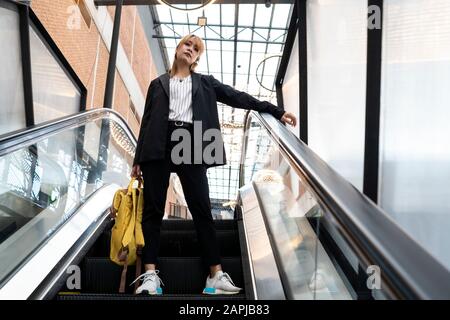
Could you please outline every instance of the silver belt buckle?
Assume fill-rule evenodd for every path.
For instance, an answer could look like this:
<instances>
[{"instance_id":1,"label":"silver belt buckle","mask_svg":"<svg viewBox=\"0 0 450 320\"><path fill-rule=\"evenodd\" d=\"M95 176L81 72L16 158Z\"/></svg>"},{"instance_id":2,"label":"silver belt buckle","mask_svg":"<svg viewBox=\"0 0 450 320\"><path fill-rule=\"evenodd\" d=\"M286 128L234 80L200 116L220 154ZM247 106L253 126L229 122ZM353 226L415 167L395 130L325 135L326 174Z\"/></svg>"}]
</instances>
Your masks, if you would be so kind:
<instances>
[{"instance_id":1,"label":"silver belt buckle","mask_svg":"<svg viewBox=\"0 0 450 320\"><path fill-rule=\"evenodd\" d=\"M176 126L180 127L183 126L183 121L175 121L174 125L175 123L175 127Z\"/></svg>"}]
</instances>

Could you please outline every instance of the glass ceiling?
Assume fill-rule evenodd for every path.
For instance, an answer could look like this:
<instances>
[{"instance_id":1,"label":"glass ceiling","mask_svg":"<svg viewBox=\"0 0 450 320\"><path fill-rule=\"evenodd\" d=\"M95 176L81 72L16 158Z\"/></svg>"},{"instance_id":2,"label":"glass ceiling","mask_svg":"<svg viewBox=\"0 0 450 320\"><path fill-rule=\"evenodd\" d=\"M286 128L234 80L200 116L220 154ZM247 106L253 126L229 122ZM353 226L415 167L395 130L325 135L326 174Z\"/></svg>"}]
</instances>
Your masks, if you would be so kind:
<instances>
[{"instance_id":1,"label":"glass ceiling","mask_svg":"<svg viewBox=\"0 0 450 320\"><path fill-rule=\"evenodd\" d=\"M268 8L263 4L212 4L205 8L193 11L183 11L170 8L164 5L156 5L157 18L155 22L157 37L162 39L162 49L167 56L170 66L173 62L175 50L178 41L185 35L191 33L199 36L205 41L205 51L195 72L206 74L210 74L223 83L232 86L238 90L246 92L261 100L265 100L277 104L275 89L275 79L287 34L292 8L292 4L273 4ZM235 200L237 196L240 157L243 131L243 122L245 110L232 108L225 105L218 104L220 118L228 163L224 166L208 169L208 176L210 187L210 197L213 202ZM204 15L207 19L207 26L197 26L197 18ZM181 8L192 8L199 5L177 5ZM271 56L265 63L260 64L265 58ZM236 41L236 62L234 65L235 47ZM238 11L237 20L235 24L236 9Z\"/></svg>"}]
</instances>

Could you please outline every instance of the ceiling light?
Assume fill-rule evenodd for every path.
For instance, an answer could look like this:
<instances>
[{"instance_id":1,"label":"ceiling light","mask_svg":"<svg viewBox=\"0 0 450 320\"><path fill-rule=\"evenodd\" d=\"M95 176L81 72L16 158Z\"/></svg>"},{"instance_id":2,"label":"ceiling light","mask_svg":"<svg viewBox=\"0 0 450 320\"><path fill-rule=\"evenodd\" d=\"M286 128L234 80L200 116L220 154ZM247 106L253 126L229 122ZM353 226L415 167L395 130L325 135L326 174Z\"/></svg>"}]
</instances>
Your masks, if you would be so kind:
<instances>
[{"instance_id":1,"label":"ceiling light","mask_svg":"<svg viewBox=\"0 0 450 320\"><path fill-rule=\"evenodd\" d=\"M197 25L201 26L205 26L207 23L207 16L206 18L203 14L201 17L198 17Z\"/></svg>"}]
</instances>

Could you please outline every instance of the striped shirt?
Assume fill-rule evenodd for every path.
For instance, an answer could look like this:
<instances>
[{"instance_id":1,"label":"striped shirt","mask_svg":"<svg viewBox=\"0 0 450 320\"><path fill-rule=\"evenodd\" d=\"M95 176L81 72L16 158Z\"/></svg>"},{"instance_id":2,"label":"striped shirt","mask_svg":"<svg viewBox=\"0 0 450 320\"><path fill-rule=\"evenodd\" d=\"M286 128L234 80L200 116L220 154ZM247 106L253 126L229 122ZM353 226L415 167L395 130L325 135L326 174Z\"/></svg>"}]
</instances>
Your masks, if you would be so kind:
<instances>
[{"instance_id":1,"label":"striped shirt","mask_svg":"<svg viewBox=\"0 0 450 320\"><path fill-rule=\"evenodd\" d=\"M170 91L169 120L176 121L182 121L191 123L193 122L192 99L192 80L190 75L185 78L180 78L174 77L170 78Z\"/></svg>"}]
</instances>

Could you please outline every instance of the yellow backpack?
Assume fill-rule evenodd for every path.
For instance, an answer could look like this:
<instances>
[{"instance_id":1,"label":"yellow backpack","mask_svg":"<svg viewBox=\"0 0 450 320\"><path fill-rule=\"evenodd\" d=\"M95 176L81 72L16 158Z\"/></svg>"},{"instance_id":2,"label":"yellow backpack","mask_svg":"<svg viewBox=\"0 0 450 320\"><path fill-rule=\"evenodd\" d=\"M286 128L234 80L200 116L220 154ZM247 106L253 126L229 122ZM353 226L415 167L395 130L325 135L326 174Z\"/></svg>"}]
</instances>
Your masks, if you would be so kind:
<instances>
[{"instance_id":1,"label":"yellow backpack","mask_svg":"<svg viewBox=\"0 0 450 320\"><path fill-rule=\"evenodd\" d=\"M127 269L128 265L136 264L136 275L139 276L141 272L141 261L140 256L142 251L142 247L145 245L141 222L142 218L144 196L142 187L143 181L139 179L132 178L127 189L120 189L115 193L111 210L111 214L115 221L111 234L110 259L117 264L123 266L119 290L121 293L125 292L125 286ZM138 180L138 187L134 188L133 186L136 180Z\"/></svg>"}]
</instances>

